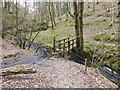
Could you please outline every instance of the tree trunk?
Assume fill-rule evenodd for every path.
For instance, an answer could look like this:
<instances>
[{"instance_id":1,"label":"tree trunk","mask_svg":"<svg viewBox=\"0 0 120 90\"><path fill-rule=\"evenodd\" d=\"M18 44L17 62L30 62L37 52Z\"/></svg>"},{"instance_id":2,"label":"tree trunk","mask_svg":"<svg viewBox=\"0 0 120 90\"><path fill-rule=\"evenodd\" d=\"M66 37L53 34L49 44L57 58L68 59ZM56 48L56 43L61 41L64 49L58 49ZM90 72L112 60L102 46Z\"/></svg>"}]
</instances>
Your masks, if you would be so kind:
<instances>
[{"instance_id":1,"label":"tree trunk","mask_svg":"<svg viewBox=\"0 0 120 90\"><path fill-rule=\"evenodd\" d=\"M52 15L51 10L50 3L48 3L49 12L51 21L52 27L53 29L54 27L54 25Z\"/></svg>"},{"instance_id":2,"label":"tree trunk","mask_svg":"<svg viewBox=\"0 0 120 90\"><path fill-rule=\"evenodd\" d=\"M66 13L68 13L74 20L74 17L71 13L69 8L70 8L68 4L69 3L63 3L65 4L67 9Z\"/></svg>"},{"instance_id":3,"label":"tree trunk","mask_svg":"<svg viewBox=\"0 0 120 90\"><path fill-rule=\"evenodd\" d=\"M78 9L77 5L78 7L77 2L73 2L74 10L74 15L75 27L76 39L76 47L79 51L80 44L79 31L79 23L78 20L79 22L78 13Z\"/></svg>"},{"instance_id":4,"label":"tree trunk","mask_svg":"<svg viewBox=\"0 0 120 90\"><path fill-rule=\"evenodd\" d=\"M93 0L93 12L95 9L95 2Z\"/></svg>"},{"instance_id":5,"label":"tree trunk","mask_svg":"<svg viewBox=\"0 0 120 90\"><path fill-rule=\"evenodd\" d=\"M4 8L7 9L7 4L6 0L4 0Z\"/></svg>"},{"instance_id":6,"label":"tree trunk","mask_svg":"<svg viewBox=\"0 0 120 90\"><path fill-rule=\"evenodd\" d=\"M83 7L84 3L82 2L77 2L79 3L75 2L73 3L74 9L74 15L75 25L76 39L76 47L78 51L78 54L82 56L83 54L84 45L83 34Z\"/></svg>"},{"instance_id":7,"label":"tree trunk","mask_svg":"<svg viewBox=\"0 0 120 90\"><path fill-rule=\"evenodd\" d=\"M118 3L118 12L119 10L118 15L118 21L120 24L120 0ZM118 46L119 44L120 45L120 28L118 28ZM118 48L119 55L118 53L119 56L120 54L120 46ZM120 59L117 60L119 60L118 64L120 65ZM119 26L120 26L120 25L119 24Z\"/></svg>"},{"instance_id":8,"label":"tree trunk","mask_svg":"<svg viewBox=\"0 0 120 90\"><path fill-rule=\"evenodd\" d=\"M84 44L83 35L83 12L84 6L84 2L80 2L78 3L79 7L79 24L80 22L79 27L80 27L79 30L80 28L79 34L80 32L80 55L83 55Z\"/></svg>"},{"instance_id":9,"label":"tree trunk","mask_svg":"<svg viewBox=\"0 0 120 90\"><path fill-rule=\"evenodd\" d=\"M66 10L66 21L68 21L68 12Z\"/></svg>"},{"instance_id":10,"label":"tree trunk","mask_svg":"<svg viewBox=\"0 0 120 90\"><path fill-rule=\"evenodd\" d=\"M18 9L17 4L18 6L17 0L16 1L16 36L18 33Z\"/></svg>"},{"instance_id":11,"label":"tree trunk","mask_svg":"<svg viewBox=\"0 0 120 90\"><path fill-rule=\"evenodd\" d=\"M57 16L60 21L60 6L58 1L56 4L56 6Z\"/></svg>"},{"instance_id":12,"label":"tree trunk","mask_svg":"<svg viewBox=\"0 0 120 90\"><path fill-rule=\"evenodd\" d=\"M47 10L48 12L47 5L45 2L45 16L46 28L48 28L48 24L49 22L48 19L49 21L48 17L48 13Z\"/></svg>"},{"instance_id":13,"label":"tree trunk","mask_svg":"<svg viewBox=\"0 0 120 90\"><path fill-rule=\"evenodd\" d=\"M8 10L10 14L10 12L11 2L8 2Z\"/></svg>"},{"instance_id":14,"label":"tree trunk","mask_svg":"<svg viewBox=\"0 0 120 90\"><path fill-rule=\"evenodd\" d=\"M56 25L55 16L55 10L53 2L52 1L51 7L52 11L51 9L52 13L52 16L54 24L55 25Z\"/></svg>"}]
</instances>

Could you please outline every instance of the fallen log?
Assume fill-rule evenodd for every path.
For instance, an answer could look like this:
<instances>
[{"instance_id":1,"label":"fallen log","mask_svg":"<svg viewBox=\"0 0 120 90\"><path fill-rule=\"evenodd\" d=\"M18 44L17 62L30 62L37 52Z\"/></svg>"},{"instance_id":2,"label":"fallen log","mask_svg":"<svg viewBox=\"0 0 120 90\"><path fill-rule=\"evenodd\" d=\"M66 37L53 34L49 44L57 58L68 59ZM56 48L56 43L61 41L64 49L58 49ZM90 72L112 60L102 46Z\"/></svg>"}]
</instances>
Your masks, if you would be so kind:
<instances>
[{"instance_id":1,"label":"fallen log","mask_svg":"<svg viewBox=\"0 0 120 90\"><path fill-rule=\"evenodd\" d=\"M117 72L113 69L107 65L100 65L102 66L98 67L99 72L105 77L109 79L109 80L113 82L120 87L120 73Z\"/></svg>"},{"instance_id":2,"label":"fallen log","mask_svg":"<svg viewBox=\"0 0 120 90\"><path fill-rule=\"evenodd\" d=\"M0 73L0 76L6 76L19 74L25 74L36 73L36 70L32 69L25 69L27 70L14 71L4 71Z\"/></svg>"}]
</instances>

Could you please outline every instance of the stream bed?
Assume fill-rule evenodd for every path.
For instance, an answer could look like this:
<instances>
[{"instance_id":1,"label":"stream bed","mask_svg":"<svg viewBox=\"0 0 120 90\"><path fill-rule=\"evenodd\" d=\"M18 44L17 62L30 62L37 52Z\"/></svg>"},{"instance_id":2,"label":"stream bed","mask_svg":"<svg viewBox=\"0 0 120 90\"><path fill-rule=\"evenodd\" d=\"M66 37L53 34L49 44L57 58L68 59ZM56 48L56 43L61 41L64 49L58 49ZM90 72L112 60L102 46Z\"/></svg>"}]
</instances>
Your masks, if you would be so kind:
<instances>
[{"instance_id":1,"label":"stream bed","mask_svg":"<svg viewBox=\"0 0 120 90\"><path fill-rule=\"evenodd\" d=\"M52 56L52 53L48 50L45 48L40 47L40 45L35 43L32 43L32 42L25 39L24 40L24 36L20 36L18 37L13 37L13 40L17 42L17 44L24 43L26 47L27 45L27 48L30 44L30 48L37 53L41 55L42 56L35 56L26 58L18 61L12 62L8 63L10 62L4 62L3 64L3 61L0 65L0 69L2 69L16 65L25 64L30 64L43 63L41 62L45 60L45 58Z\"/></svg>"},{"instance_id":2,"label":"stream bed","mask_svg":"<svg viewBox=\"0 0 120 90\"><path fill-rule=\"evenodd\" d=\"M14 40L20 45L22 43L24 43L26 47L30 47L31 49L39 54L44 56L45 57L51 56L52 54L48 49L44 48L43 49L40 45L25 39L24 36L21 35L17 37L13 37L13 41Z\"/></svg>"},{"instance_id":3,"label":"stream bed","mask_svg":"<svg viewBox=\"0 0 120 90\"><path fill-rule=\"evenodd\" d=\"M4 64L4 63L0 65L0 69L8 68L9 67L17 65L26 64L33 64L40 63L38 64L42 63L42 60L43 62L45 58L44 57L34 56L33 57L25 58L27 59L20 60L16 62L13 62Z\"/></svg>"}]
</instances>

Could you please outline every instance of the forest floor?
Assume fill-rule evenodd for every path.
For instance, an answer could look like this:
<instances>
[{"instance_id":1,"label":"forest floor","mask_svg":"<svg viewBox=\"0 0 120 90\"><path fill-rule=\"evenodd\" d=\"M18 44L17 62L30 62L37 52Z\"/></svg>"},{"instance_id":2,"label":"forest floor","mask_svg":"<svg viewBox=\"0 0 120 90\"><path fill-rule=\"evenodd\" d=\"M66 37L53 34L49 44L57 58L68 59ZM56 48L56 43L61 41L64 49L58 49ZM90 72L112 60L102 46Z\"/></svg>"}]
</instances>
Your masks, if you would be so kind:
<instances>
[{"instance_id":1,"label":"forest floor","mask_svg":"<svg viewBox=\"0 0 120 90\"><path fill-rule=\"evenodd\" d=\"M111 22L111 17L102 17L104 16L97 17L93 16L95 17L88 16L90 17L85 17L84 20L83 33L84 39L84 43L86 44L91 43L102 44L104 43L106 45L117 45L114 43L108 42L110 43L100 41L96 41L94 38L95 35L99 35L101 33L105 33L103 32L109 33L113 33L117 31L118 27L118 23L113 23L112 22L113 26L110 26L110 25L112 21ZM57 23L55 27L53 28L55 29L49 28L47 30L43 31L41 31L35 40L36 43L41 44L44 46L52 47L53 42L53 38L55 35L56 39L57 40L58 40L69 37L71 38L75 38L75 34L74 21L70 16L68 19L68 21L66 21L66 17L65 19L63 15L63 18L61 20L57 20L56 18L56 23ZM119 20L116 18L113 20L116 22ZM37 32L32 33L35 35Z\"/></svg>"},{"instance_id":2,"label":"forest floor","mask_svg":"<svg viewBox=\"0 0 120 90\"><path fill-rule=\"evenodd\" d=\"M43 63L39 64L35 64L31 65L31 68L33 68L37 70L37 73L33 74L24 74L14 75L3 77L1 77L2 81L1 84L0 82L2 88L28 88L26 87L33 88L52 88L50 87L57 88L116 88L116 86L112 83L107 80L101 76L99 72L95 69L90 67L87 67L87 71L85 73L84 69L84 65L80 64L67 60L63 58L59 58L51 57L50 58L44 61ZM20 53L13 57L9 57L5 59L8 61L9 63L9 61L15 59L15 61L17 57L22 58L22 59L27 57L29 56L31 57L37 54L32 51L25 50L18 48L20 47L16 47L9 42L5 40L3 40L2 47L3 54L7 54L8 56L8 51L13 53L20 52Z\"/></svg>"}]
</instances>

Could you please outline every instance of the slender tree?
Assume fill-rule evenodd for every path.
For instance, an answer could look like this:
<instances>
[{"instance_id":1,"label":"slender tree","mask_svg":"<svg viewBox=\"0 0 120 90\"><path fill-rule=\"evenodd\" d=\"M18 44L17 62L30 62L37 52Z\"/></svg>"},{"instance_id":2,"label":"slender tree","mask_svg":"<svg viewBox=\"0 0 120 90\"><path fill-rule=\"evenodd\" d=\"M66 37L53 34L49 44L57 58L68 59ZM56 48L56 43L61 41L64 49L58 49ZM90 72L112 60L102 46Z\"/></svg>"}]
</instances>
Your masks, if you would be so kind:
<instances>
[{"instance_id":1,"label":"slender tree","mask_svg":"<svg viewBox=\"0 0 120 90\"><path fill-rule=\"evenodd\" d=\"M16 1L16 36L18 33L18 4L17 0Z\"/></svg>"},{"instance_id":2,"label":"slender tree","mask_svg":"<svg viewBox=\"0 0 120 90\"><path fill-rule=\"evenodd\" d=\"M69 14L74 20L74 17L71 13L70 7L70 3L68 2L63 3L66 5L66 9L67 9L66 13Z\"/></svg>"},{"instance_id":3,"label":"slender tree","mask_svg":"<svg viewBox=\"0 0 120 90\"><path fill-rule=\"evenodd\" d=\"M56 10L58 19L60 20L60 3L57 2L56 5Z\"/></svg>"},{"instance_id":4,"label":"slender tree","mask_svg":"<svg viewBox=\"0 0 120 90\"><path fill-rule=\"evenodd\" d=\"M52 26L52 28L54 28L54 24L52 15L50 3L49 1L48 5L50 18Z\"/></svg>"},{"instance_id":5,"label":"slender tree","mask_svg":"<svg viewBox=\"0 0 120 90\"><path fill-rule=\"evenodd\" d=\"M7 9L7 5L8 5L6 1L7 0L4 0L4 8Z\"/></svg>"},{"instance_id":6,"label":"slender tree","mask_svg":"<svg viewBox=\"0 0 120 90\"><path fill-rule=\"evenodd\" d=\"M79 52L78 52L82 57L83 53L84 46L83 33L83 5L84 5L83 1L79 2L75 2L74 0L73 4L74 8L74 16L75 26L76 40L76 47Z\"/></svg>"},{"instance_id":7,"label":"slender tree","mask_svg":"<svg viewBox=\"0 0 120 90\"><path fill-rule=\"evenodd\" d=\"M56 24L55 18L56 14L55 16L55 10L53 2L52 1L51 6L52 16L54 24L55 26Z\"/></svg>"},{"instance_id":8,"label":"slender tree","mask_svg":"<svg viewBox=\"0 0 120 90\"><path fill-rule=\"evenodd\" d=\"M76 48L79 49L80 45L79 30L79 24L78 11L78 6L77 2L73 2L74 10L74 15L75 27L76 39Z\"/></svg>"},{"instance_id":9,"label":"slender tree","mask_svg":"<svg viewBox=\"0 0 120 90\"><path fill-rule=\"evenodd\" d=\"M80 0L82 1L78 3L79 11L79 28L80 26L79 30L81 31L79 31L80 35L80 55L83 55L84 44L83 35L83 14L84 4L83 0Z\"/></svg>"}]
</instances>

